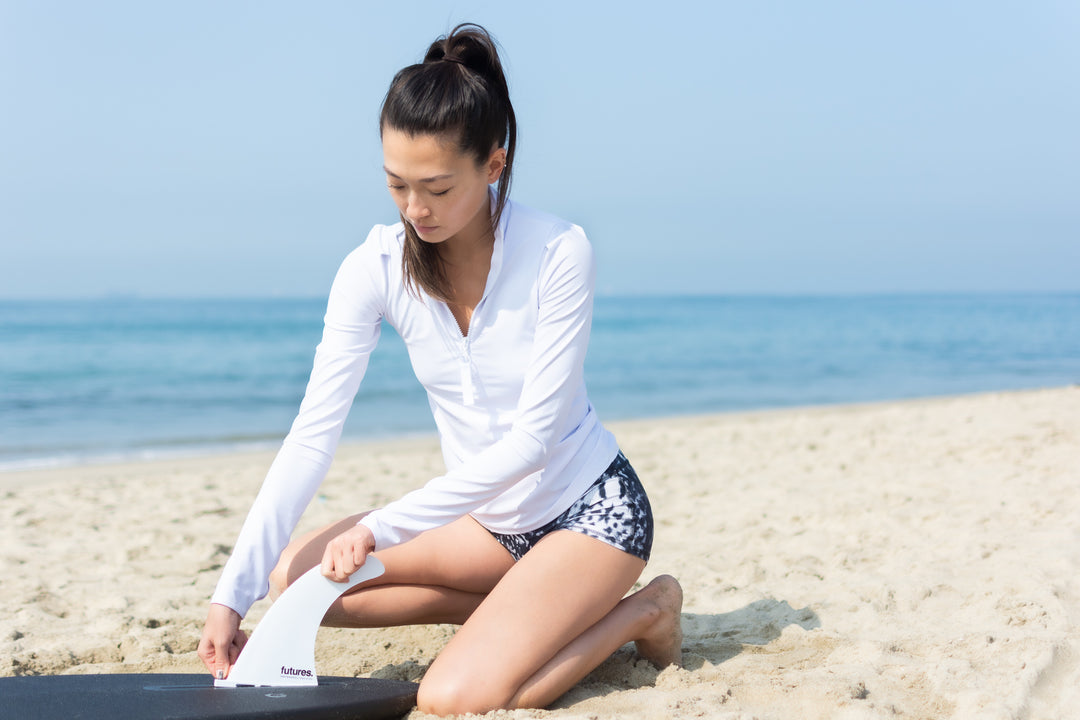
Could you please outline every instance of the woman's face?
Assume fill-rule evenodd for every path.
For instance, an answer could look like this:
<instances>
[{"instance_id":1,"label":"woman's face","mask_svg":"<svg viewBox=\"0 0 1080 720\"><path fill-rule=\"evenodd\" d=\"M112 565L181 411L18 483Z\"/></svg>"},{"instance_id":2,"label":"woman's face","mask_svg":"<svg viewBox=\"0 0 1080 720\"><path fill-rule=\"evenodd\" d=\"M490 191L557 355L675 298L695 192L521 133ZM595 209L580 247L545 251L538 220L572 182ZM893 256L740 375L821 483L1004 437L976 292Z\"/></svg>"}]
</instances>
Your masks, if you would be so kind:
<instances>
[{"instance_id":1,"label":"woman's face","mask_svg":"<svg viewBox=\"0 0 1080 720\"><path fill-rule=\"evenodd\" d=\"M490 216L488 186L499 178L505 163L505 149L495 149L485 163L478 165L474 157L460 152L456 143L435 135L410 135L387 126L382 133L384 168L390 193L403 218L412 225L422 240L431 243L440 243L457 238L474 242L490 233Z\"/></svg>"}]
</instances>

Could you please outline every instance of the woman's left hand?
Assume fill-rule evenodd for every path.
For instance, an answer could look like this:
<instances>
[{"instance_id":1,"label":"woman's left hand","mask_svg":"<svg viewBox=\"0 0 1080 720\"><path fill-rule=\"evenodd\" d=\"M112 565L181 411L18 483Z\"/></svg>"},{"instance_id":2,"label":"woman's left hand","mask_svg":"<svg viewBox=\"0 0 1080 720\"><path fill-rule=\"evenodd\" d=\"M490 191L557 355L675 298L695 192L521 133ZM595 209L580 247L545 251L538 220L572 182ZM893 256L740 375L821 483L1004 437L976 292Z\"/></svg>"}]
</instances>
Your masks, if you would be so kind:
<instances>
[{"instance_id":1,"label":"woman's left hand","mask_svg":"<svg viewBox=\"0 0 1080 720\"><path fill-rule=\"evenodd\" d=\"M375 538L368 527L358 524L336 537L328 543L324 553L321 565L321 573L326 577L336 582L346 582L351 574L361 567L365 563L367 555L375 550Z\"/></svg>"}]
</instances>

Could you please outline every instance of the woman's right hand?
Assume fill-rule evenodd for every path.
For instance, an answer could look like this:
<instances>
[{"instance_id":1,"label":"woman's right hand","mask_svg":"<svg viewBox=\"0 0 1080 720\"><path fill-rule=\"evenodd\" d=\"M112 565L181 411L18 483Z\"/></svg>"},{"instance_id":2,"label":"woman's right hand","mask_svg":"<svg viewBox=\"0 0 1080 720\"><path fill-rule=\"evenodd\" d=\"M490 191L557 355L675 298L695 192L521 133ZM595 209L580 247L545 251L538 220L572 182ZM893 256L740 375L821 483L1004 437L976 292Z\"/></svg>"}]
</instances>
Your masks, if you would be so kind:
<instances>
[{"instance_id":1,"label":"woman's right hand","mask_svg":"<svg viewBox=\"0 0 1080 720\"><path fill-rule=\"evenodd\" d=\"M237 612L226 606L218 604L211 604L198 648L198 654L212 675L219 680L227 677L247 641L247 636L240 628L241 617Z\"/></svg>"},{"instance_id":2,"label":"woman's right hand","mask_svg":"<svg viewBox=\"0 0 1080 720\"><path fill-rule=\"evenodd\" d=\"M375 550L375 538L371 531L361 523L356 525L332 539L326 546L321 564L322 575L336 582L343 583L358 569L365 564L367 556Z\"/></svg>"}]
</instances>

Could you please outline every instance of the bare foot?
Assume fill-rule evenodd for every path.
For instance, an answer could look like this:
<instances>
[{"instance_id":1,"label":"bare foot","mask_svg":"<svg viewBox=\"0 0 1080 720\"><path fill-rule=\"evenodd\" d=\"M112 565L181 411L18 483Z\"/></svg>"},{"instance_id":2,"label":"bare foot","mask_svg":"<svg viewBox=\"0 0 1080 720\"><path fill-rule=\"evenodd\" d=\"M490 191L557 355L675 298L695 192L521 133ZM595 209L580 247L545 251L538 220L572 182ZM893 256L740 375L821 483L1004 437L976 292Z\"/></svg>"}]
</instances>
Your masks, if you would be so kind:
<instances>
[{"instance_id":1,"label":"bare foot","mask_svg":"<svg viewBox=\"0 0 1080 720\"><path fill-rule=\"evenodd\" d=\"M635 595L643 602L647 603L652 621L645 630L643 636L634 641L639 654L661 669L673 664L681 666L682 656L682 646L681 610L683 597L682 588L676 579L669 575L661 575L653 580Z\"/></svg>"}]
</instances>

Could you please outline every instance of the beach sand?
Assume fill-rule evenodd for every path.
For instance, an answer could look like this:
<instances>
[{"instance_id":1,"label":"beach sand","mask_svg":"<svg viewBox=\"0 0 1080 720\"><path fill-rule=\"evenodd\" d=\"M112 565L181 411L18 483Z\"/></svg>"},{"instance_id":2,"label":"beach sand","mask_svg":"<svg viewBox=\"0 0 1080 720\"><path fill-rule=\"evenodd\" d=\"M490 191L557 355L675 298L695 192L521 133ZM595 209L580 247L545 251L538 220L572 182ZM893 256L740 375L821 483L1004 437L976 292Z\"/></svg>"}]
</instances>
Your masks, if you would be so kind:
<instances>
[{"instance_id":1,"label":"beach sand","mask_svg":"<svg viewBox=\"0 0 1080 720\"><path fill-rule=\"evenodd\" d=\"M495 718L1080 718L1080 387L853 406L798 409L609 424L649 490L658 524L654 554L640 582L670 572L684 584L684 667L658 671L625 646L549 710L490 713ZM126 672L203 672L195 652L208 599L272 455L254 453L0 474L0 658L0 675ZM304 530L394 498L442 470L435 439L414 439L343 446L322 490L301 521ZM319 632L316 658L319 673L416 679L455 630L451 625ZM268 606L263 599L244 621L250 631Z\"/></svg>"}]
</instances>

